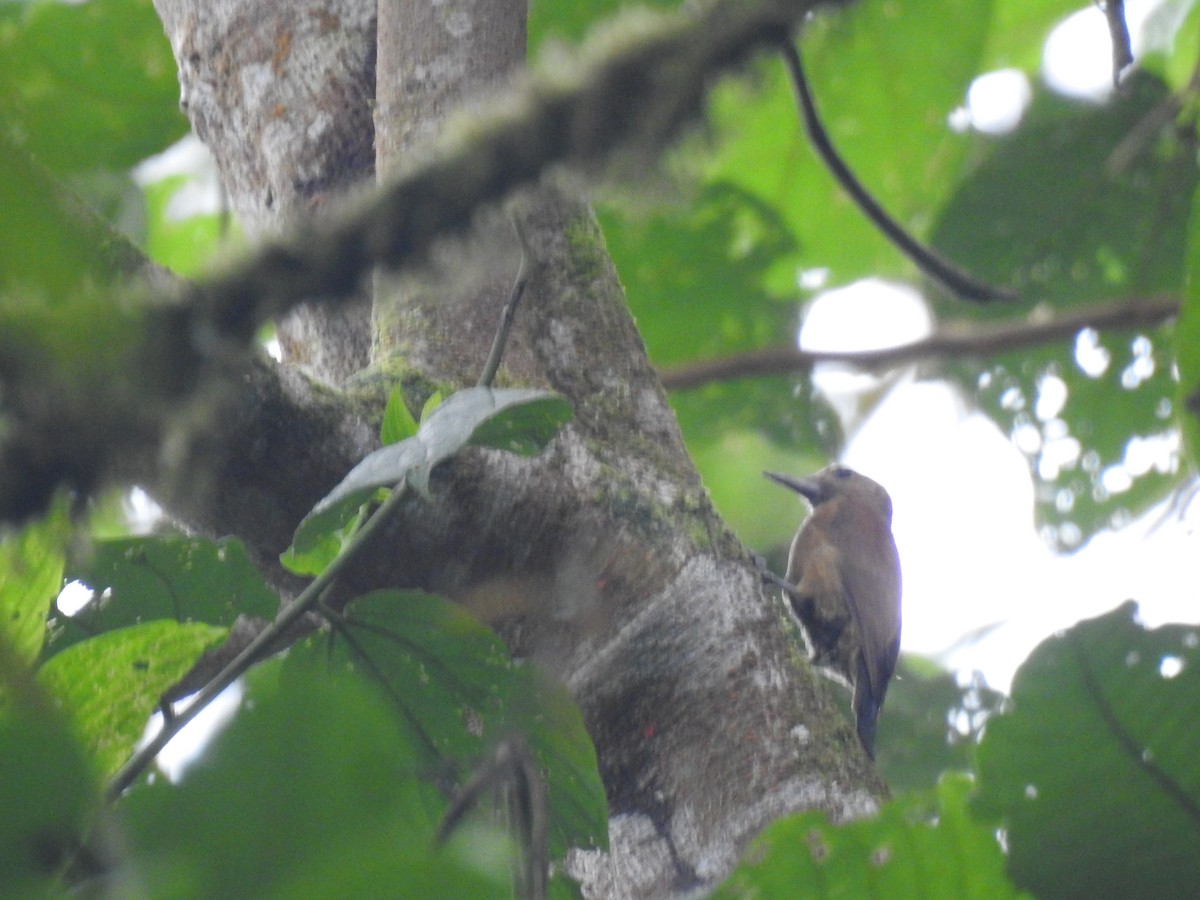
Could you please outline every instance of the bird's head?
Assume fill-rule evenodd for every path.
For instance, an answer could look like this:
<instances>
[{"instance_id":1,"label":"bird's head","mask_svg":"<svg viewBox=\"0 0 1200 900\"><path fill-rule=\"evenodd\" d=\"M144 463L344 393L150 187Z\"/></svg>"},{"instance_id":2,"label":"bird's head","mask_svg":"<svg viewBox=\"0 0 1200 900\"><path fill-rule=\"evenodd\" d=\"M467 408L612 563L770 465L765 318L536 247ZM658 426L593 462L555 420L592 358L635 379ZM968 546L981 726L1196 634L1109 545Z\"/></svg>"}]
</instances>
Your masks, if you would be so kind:
<instances>
[{"instance_id":1,"label":"bird's head","mask_svg":"<svg viewBox=\"0 0 1200 900\"><path fill-rule=\"evenodd\" d=\"M835 463L808 477L800 478L773 472L763 472L766 477L804 496L814 508L836 499L843 499L856 506L863 504L882 516L890 523L892 511L891 499L884 487L873 480L843 465Z\"/></svg>"}]
</instances>

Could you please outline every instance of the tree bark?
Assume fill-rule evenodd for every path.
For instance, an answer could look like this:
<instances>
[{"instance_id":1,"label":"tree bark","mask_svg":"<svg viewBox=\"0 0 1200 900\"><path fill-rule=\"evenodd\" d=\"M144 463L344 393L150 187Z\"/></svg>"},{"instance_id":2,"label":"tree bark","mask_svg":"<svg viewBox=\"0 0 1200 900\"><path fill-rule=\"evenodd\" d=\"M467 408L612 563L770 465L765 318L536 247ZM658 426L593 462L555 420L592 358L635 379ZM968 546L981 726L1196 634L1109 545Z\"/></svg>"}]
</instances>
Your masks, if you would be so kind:
<instances>
[{"instance_id":1,"label":"tree bark","mask_svg":"<svg viewBox=\"0 0 1200 900\"><path fill-rule=\"evenodd\" d=\"M728 872L749 838L771 819L790 810L821 808L840 818L869 813L885 789L790 635L778 599L765 595L750 558L713 511L637 333L596 223L585 203L549 179L508 204L527 236L533 270L501 376L507 383L553 388L573 402L576 416L541 457L531 460L491 451L472 450L435 471L429 500L413 496L345 587L420 586L465 604L503 633L515 651L534 657L564 678L580 705L597 750L610 804L610 851L576 851L569 864L592 897L663 897L711 884ZM260 232L282 226L358 178L371 126L368 101L374 95L373 6L360 0L328 0L282 14L266 0L240 0L215 6L206 0L155 0L179 62L187 111L217 157L235 208ZM390 2L379 13L378 169L387 173L413 155L429 153L449 107L476 100L523 60L525 0ZM520 255L506 215L484 215L475 236L435 251L433 265L378 292L374 321L375 373L357 373L359 385L403 383L414 406L434 387L458 388L477 379ZM291 439L332 442L326 461L360 456L370 443L361 423L375 408L277 376L264 376L262 384L293 385L288 402L329 413L296 422ZM312 491L288 486L286 465L277 483L257 479L268 507L293 510ZM245 422L218 438L286 445L265 423ZM256 531L256 522L215 509L207 527L239 534ZM247 408L261 408L262 385Z\"/></svg>"},{"instance_id":2,"label":"tree bark","mask_svg":"<svg viewBox=\"0 0 1200 900\"><path fill-rule=\"evenodd\" d=\"M247 235L258 240L321 210L330 200L373 177L374 147L370 102L374 92L375 54L375 7L364 0L324 0L304 6L219 0L200 5L187 0L156 0L155 6L170 39L179 68L181 108L188 114L195 132L213 152L234 212ZM276 326L285 360L337 385L367 364L370 335L370 298L363 293L354 304L302 307Z\"/></svg>"}]
</instances>

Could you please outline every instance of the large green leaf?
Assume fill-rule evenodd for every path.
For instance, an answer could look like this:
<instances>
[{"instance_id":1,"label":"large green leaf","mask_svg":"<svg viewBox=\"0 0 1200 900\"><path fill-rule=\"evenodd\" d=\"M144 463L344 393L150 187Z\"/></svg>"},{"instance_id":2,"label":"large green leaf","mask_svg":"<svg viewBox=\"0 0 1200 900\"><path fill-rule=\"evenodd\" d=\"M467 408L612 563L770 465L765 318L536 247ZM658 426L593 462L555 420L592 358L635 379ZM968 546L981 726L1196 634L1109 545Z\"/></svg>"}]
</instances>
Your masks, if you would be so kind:
<instances>
[{"instance_id":1,"label":"large green leaf","mask_svg":"<svg viewBox=\"0 0 1200 900\"><path fill-rule=\"evenodd\" d=\"M227 538L215 541L176 535L122 538L95 542L68 566L68 578L81 581L93 589L95 598L74 616L55 616L45 654L53 655L88 637L137 623L163 619L231 627L240 614L271 619L278 611L278 597L271 591L237 539Z\"/></svg>"},{"instance_id":2,"label":"large green leaf","mask_svg":"<svg viewBox=\"0 0 1200 900\"><path fill-rule=\"evenodd\" d=\"M354 603L330 640L314 638L292 652L287 667L326 667L336 676L368 677L382 690L397 714L416 770L460 785L485 755L510 734L522 735L547 778L552 854L559 857L571 846L602 845L606 836L607 810L594 752L578 711L563 689L531 665L514 664L496 635L458 607L429 595L376 592Z\"/></svg>"},{"instance_id":3,"label":"large green leaf","mask_svg":"<svg viewBox=\"0 0 1200 900\"><path fill-rule=\"evenodd\" d=\"M21 303L71 297L88 279L107 280L111 275L101 248L95 245L95 234L81 226L64 205L60 186L55 184L48 172L11 141L10 136L0 127L0 204L0 289L6 293L0 301L10 307Z\"/></svg>"},{"instance_id":4,"label":"large green leaf","mask_svg":"<svg viewBox=\"0 0 1200 900\"><path fill-rule=\"evenodd\" d=\"M51 514L42 520L5 535L0 540L0 637L6 652L13 654L14 660L25 666L32 666L37 659L46 637L46 614L62 586L64 547L67 536L64 518L61 514Z\"/></svg>"},{"instance_id":5,"label":"large green leaf","mask_svg":"<svg viewBox=\"0 0 1200 900\"><path fill-rule=\"evenodd\" d=\"M991 719L979 749L979 810L997 820L1007 831L1010 870L1015 880L1043 897L1131 898L1192 898L1200 881L1200 703L1200 633L1195 626L1171 625L1148 631L1136 622L1136 605L1128 602L1109 614L1080 624L1040 645L1018 671L1013 683L1011 711Z\"/></svg>"},{"instance_id":6,"label":"large green leaf","mask_svg":"<svg viewBox=\"0 0 1200 900\"><path fill-rule=\"evenodd\" d=\"M0 870L0 897L52 897L52 885L84 840L99 803L99 792L92 768L59 711L55 709L52 700L17 662L13 647L0 634L0 754Z\"/></svg>"},{"instance_id":7,"label":"large green leaf","mask_svg":"<svg viewBox=\"0 0 1200 900\"><path fill-rule=\"evenodd\" d=\"M1175 408L1184 439L1184 446L1193 472L1200 470L1200 189L1192 198L1193 213L1189 225L1188 274L1181 312L1174 329L1173 342L1179 373L1179 380L1175 397Z\"/></svg>"},{"instance_id":8,"label":"large green leaf","mask_svg":"<svg viewBox=\"0 0 1200 900\"><path fill-rule=\"evenodd\" d=\"M30 3L22 19L5 23L0 33L0 116L24 137L24 146L41 162L59 171L77 171L101 167L128 168L182 136L188 127L178 108L178 85L172 53L152 6L142 0L93 0L82 4L51 2Z\"/></svg>"},{"instance_id":9,"label":"large green leaf","mask_svg":"<svg viewBox=\"0 0 1200 900\"><path fill-rule=\"evenodd\" d=\"M590 766L585 831L604 827L606 812L592 750L577 713L560 690L548 690L529 667L513 666L496 638L456 608L427 597L379 593L352 607L331 638L313 638L293 648L286 660L266 662L249 674L244 709L178 786L160 784L136 788L123 802L139 874L157 896L238 897L252 883L256 897L372 896L442 898L506 896L508 889L510 847L476 820L437 851L432 840L453 791L470 774L480 752L494 739L522 730L548 776L554 852L561 855L564 839L581 842L575 765Z\"/></svg>"},{"instance_id":10,"label":"large green leaf","mask_svg":"<svg viewBox=\"0 0 1200 900\"><path fill-rule=\"evenodd\" d=\"M973 821L968 814L966 799L972 785L966 777L948 777L931 793L899 796L884 806L877 818L833 826L823 813L809 813L777 821L763 832L733 875L711 897L725 900L760 898L877 898L881 900L993 900L1021 896L1005 876L1003 855L992 829Z\"/></svg>"},{"instance_id":11,"label":"large green leaf","mask_svg":"<svg viewBox=\"0 0 1200 900\"><path fill-rule=\"evenodd\" d=\"M226 629L199 623L184 624L172 621L155 621L111 631L76 644L51 658L38 672L38 679L70 715L77 733L100 771L110 774L116 771L132 752L163 693L183 677L203 653L226 636Z\"/></svg>"},{"instance_id":12,"label":"large green leaf","mask_svg":"<svg viewBox=\"0 0 1200 900\"><path fill-rule=\"evenodd\" d=\"M1166 97L1166 87L1156 77L1138 75L1104 105L1066 99L1039 89L1020 129L1002 138L976 137L979 151L988 155L945 206L932 231L932 242L944 253L986 279L1015 287L1026 300L1059 309L1104 299L1142 296L1180 289L1184 265L1185 228L1196 181L1195 148L1170 127L1144 133L1135 131ZM976 315L1011 316L1009 305L995 304L976 309ZM1137 140L1132 157L1113 157L1125 139ZM962 305L943 300L940 309L963 313Z\"/></svg>"},{"instance_id":13,"label":"large green leaf","mask_svg":"<svg viewBox=\"0 0 1200 900\"><path fill-rule=\"evenodd\" d=\"M331 680L311 667L288 664L288 676L280 679L280 661L268 661L249 674L242 710L177 786L161 783L134 788L121 804L135 850L134 861L152 896L211 898L283 895L283 886L296 886L299 874L310 873L329 890L322 896L405 896L406 868L415 855L430 855L431 838L446 804L383 700L359 679ZM349 889L369 876L375 886L388 876L394 887L362 893ZM381 851L365 873L355 870L367 848ZM462 886L462 878L442 871L448 885ZM341 880L337 882L336 861L342 861Z\"/></svg>"}]
</instances>

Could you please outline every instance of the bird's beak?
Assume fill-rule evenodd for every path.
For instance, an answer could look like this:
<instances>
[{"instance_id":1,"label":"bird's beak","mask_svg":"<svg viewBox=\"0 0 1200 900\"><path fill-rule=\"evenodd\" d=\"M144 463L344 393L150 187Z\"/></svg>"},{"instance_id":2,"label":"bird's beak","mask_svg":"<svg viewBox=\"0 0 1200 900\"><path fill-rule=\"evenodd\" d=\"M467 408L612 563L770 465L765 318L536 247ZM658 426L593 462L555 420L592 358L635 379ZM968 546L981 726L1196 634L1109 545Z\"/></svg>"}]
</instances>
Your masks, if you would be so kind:
<instances>
[{"instance_id":1,"label":"bird's beak","mask_svg":"<svg viewBox=\"0 0 1200 900\"><path fill-rule=\"evenodd\" d=\"M813 504L820 502L823 496L823 489L820 481L815 478L798 478L774 472L763 472L764 476L773 481L784 486L805 497Z\"/></svg>"}]
</instances>

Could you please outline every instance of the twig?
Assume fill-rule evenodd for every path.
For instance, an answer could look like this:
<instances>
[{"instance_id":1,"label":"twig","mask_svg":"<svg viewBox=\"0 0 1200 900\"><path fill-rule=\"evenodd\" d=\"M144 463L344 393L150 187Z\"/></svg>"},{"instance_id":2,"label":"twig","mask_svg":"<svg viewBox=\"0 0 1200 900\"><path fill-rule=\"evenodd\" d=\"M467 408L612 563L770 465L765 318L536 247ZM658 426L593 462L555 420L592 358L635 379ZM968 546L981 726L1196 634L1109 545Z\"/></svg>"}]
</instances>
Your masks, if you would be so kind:
<instances>
[{"instance_id":1,"label":"twig","mask_svg":"<svg viewBox=\"0 0 1200 900\"><path fill-rule=\"evenodd\" d=\"M1101 0L1100 7L1105 16L1112 44L1113 76L1114 87L1118 85L1123 71L1134 62L1130 35L1124 9L1124 0Z\"/></svg>"},{"instance_id":2,"label":"twig","mask_svg":"<svg viewBox=\"0 0 1200 900\"><path fill-rule=\"evenodd\" d=\"M548 821L546 787L530 750L521 738L513 736L502 741L489 759L482 764L458 793L439 826L436 841L442 844L460 823L468 811L476 805L486 789L507 783L515 795L515 826L525 853L523 877L524 885L519 894L532 900L543 900L546 896L549 864L548 851Z\"/></svg>"},{"instance_id":3,"label":"twig","mask_svg":"<svg viewBox=\"0 0 1200 900\"><path fill-rule=\"evenodd\" d=\"M491 387L502 359L517 307L528 283L531 254L526 235L518 215L514 213L511 218L521 246L521 259L518 271L507 302L502 312L501 320L488 357L478 382L478 386Z\"/></svg>"},{"instance_id":4,"label":"twig","mask_svg":"<svg viewBox=\"0 0 1200 900\"><path fill-rule=\"evenodd\" d=\"M780 50L789 71L806 129L815 149L837 180L864 213L888 239L922 271L960 298L975 302L1011 301L1019 298L1014 291L989 284L972 276L919 242L888 214L856 177L835 148L821 120L794 40L781 42Z\"/></svg>"},{"instance_id":5,"label":"twig","mask_svg":"<svg viewBox=\"0 0 1200 900\"><path fill-rule=\"evenodd\" d=\"M1156 104L1135 124L1110 153L1105 164L1105 173L1110 176L1121 175L1146 148L1165 126L1174 120L1185 107L1189 106L1200 89L1200 61L1198 61L1192 72L1186 85L1178 91L1172 92Z\"/></svg>"},{"instance_id":6,"label":"twig","mask_svg":"<svg viewBox=\"0 0 1200 900\"><path fill-rule=\"evenodd\" d=\"M262 652L306 613L314 608L332 585L339 574L377 532L406 495L406 481L401 481L392 490L391 494L374 512L323 572L263 631L197 693L187 707L175 714L147 744L135 752L111 780L106 790L107 800L114 801L130 786L174 736L219 694L258 661Z\"/></svg>"},{"instance_id":7,"label":"twig","mask_svg":"<svg viewBox=\"0 0 1200 900\"><path fill-rule=\"evenodd\" d=\"M695 389L711 382L787 374L811 369L816 363L843 363L865 370L882 370L920 359L935 357L942 359L988 356L1072 337L1084 328L1123 329L1158 325L1179 313L1179 300L1173 296L1158 296L1138 301L1086 308L1039 321L1007 322L966 327L944 327L929 337L909 343L877 350L857 351L805 351L793 345L774 346L675 367L661 372L660 378L664 388L676 390Z\"/></svg>"}]
</instances>

